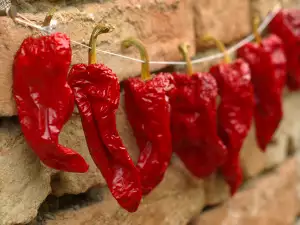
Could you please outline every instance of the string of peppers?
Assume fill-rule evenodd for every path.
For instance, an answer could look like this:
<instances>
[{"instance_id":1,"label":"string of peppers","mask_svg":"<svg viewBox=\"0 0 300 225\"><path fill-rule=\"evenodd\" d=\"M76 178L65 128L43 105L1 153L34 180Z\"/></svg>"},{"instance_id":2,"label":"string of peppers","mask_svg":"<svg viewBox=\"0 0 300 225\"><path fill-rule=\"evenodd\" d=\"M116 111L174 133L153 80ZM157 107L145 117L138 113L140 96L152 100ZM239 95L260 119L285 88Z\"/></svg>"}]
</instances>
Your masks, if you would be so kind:
<instances>
[{"instance_id":1,"label":"string of peppers","mask_svg":"<svg viewBox=\"0 0 300 225\"><path fill-rule=\"evenodd\" d=\"M132 161L118 133L116 126L116 111L119 105L120 95L120 86L116 74L110 69L96 60L96 43L98 35L110 32L110 27L102 24L96 26L91 35L89 45L89 64L74 64L69 72L72 53L69 37L59 32L35 38L29 37L24 40L14 58L13 71L13 92L17 107L20 124L26 141L44 164L51 168L63 171L82 173L87 172L89 167L83 157L75 151L59 144L58 138L64 124L71 118L75 103L78 107L87 144L92 158L104 177L113 196L122 207L131 213L137 210L143 196L148 195L162 180L169 164L173 152L179 157L187 169L196 177L203 178L219 170L228 184L233 195L242 183L242 171L239 158L240 151L254 119L257 143L261 150L265 152L282 118L282 94L285 83L293 91L300 89L300 70L298 41L300 37L298 31L300 10L293 9L289 10L284 9L277 14L269 26L271 34L263 39L257 31L258 19L254 19L253 30L257 42L246 44L237 50L238 59L232 61L221 41L207 35L202 41L213 41L224 54L224 61L211 67L209 72L193 72L187 44L180 44L179 49L186 63L186 73L168 73L150 74L149 57L146 49L140 40L132 38L123 41L122 46L126 48L134 46L139 50L142 61L140 77L129 78L124 81L125 103L126 114L133 131L140 153L136 166ZM48 14L43 25L50 23L53 14Z\"/></svg>"}]
</instances>

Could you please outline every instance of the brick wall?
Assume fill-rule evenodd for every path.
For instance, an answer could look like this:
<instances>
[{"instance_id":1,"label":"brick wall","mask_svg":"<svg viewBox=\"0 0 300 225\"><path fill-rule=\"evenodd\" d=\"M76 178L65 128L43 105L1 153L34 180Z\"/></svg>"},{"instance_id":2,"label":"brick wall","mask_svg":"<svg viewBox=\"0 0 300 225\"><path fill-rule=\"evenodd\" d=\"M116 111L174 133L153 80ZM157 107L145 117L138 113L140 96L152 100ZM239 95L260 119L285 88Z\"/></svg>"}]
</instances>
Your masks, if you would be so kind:
<instances>
[{"instance_id":1,"label":"brick wall","mask_svg":"<svg viewBox=\"0 0 300 225\"><path fill-rule=\"evenodd\" d=\"M36 35L37 31L15 24L7 18L0 18L0 166L1 170L0 183L0 225L8 225L32 223L53 225L114 224L135 224L149 225L154 224L181 225L190 222L194 224L219 224L226 219L231 222L235 217L231 213L228 217L228 205L235 207L241 222L237 224L272 224L287 225L292 223L298 211L295 183L295 156L288 156L299 148L300 123L297 119L300 109L297 103L300 99L300 94L288 94L284 100L285 117L276 135L276 142L269 146L266 154L261 153L256 145L253 131L251 131L244 145L241 155L243 171L246 180L244 186L234 199L229 201L228 187L220 176L215 174L204 180L195 179L185 169L178 159L173 159L163 181L155 191L145 198L138 212L134 214L128 214L118 206L107 190L105 181L90 158L82 131L80 118L75 113L60 135L61 143L78 151L91 166L87 174L73 174L54 171L42 165L26 144L15 116L16 110L12 95L12 63L13 57L21 42L27 35ZM19 10L28 18L38 23L43 21L46 12L54 5L59 5L60 9L54 17L58 22L58 30L67 33L72 39L86 44L96 22L103 20L115 27L112 33L101 35L97 43L99 48L138 58L139 54L134 49L122 50L120 44L122 40L130 36L138 37L146 44L151 59L156 61L169 60L180 60L180 55L177 49L178 44L185 42L190 43L192 56L199 57L217 51L212 47L199 41L204 34L210 34L229 45L251 33L251 15L256 12L263 17L279 1L271 0L159 0L134 0L96 1L48 1L16 0ZM129 77L139 75L141 64L116 57L99 54L98 59L115 71L121 81ZM136 158L138 151L131 129L126 119L122 94L120 106L117 115L117 126L123 141L133 158ZM87 62L87 49L73 45L73 63ZM89 196L84 204L80 204L81 198L66 207L65 211L61 205L66 194L76 199L82 192ZM266 211L263 206L254 206L257 197L258 204L269 205L282 204L282 207L274 207ZM195 71L205 70L215 61L193 67ZM284 6L296 6L300 0L283 0ZM151 71L163 69L165 65L151 65ZM201 214L205 207L224 204ZM274 167L279 167L266 175L261 173ZM271 216L285 212L282 217ZM169 67L170 71L181 68ZM52 208L53 200L56 206ZM226 222L230 225L235 223Z\"/></svg>"}]
</instances>

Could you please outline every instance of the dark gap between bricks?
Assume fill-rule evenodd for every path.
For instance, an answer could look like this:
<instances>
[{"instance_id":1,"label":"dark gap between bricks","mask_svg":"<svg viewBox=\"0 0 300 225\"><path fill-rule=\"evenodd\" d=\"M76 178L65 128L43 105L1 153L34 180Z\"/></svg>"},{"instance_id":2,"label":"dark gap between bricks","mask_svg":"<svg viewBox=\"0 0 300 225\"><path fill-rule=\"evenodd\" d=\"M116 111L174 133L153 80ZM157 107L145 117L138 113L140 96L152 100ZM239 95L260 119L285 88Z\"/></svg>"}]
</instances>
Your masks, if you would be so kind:
<instances>
[{"instance_id":1,"label":"dark gap between bricks","mask_svg":"<svg viewBox=\"0 0 300 225\"><path fill-rule=\"evenodd\" d=\"M26 225L44 225L47 220L55 220L55 213L65 210L78 210L96 203L103 201L103 194L102 192L103 188L99 187L91 187L88 191L76 195L74 194L66 194L62 196L58 197L53 195L49 195L44 201L39 208L37 217ZM51 182L59 182L59 174L55 174L52 178Z\"/></svg>"}]
</instances>

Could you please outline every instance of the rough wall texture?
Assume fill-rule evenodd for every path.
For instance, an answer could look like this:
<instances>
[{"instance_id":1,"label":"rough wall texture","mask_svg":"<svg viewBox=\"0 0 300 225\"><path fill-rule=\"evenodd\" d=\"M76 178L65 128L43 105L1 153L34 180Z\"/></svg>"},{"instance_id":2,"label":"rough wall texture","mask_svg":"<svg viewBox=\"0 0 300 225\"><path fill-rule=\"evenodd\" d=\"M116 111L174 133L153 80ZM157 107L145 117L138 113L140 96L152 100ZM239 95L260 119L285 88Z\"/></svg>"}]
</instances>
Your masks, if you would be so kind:
<instances>
[{"instance_id":1,"label":"rough wall texture","mask_svg":"<svg viewBox=\"0 0 300 225\"><path fill-rule=\"evenodd\" d=\"M139 58L139 54L137 50L132 48L122 52L121 45L122 40L132 36L139 38L146 44L151 59L160 60L179 60L180 56L177 47L181 42L187 42L191 43L191 53L194 54L194 28L193 17L190 0L185 0L181 1L173 0L163 1L159 4L153 0L127 1L119 0L112 3L99 4L95 3L84 4L80 8L72 6L62 9L56 13L55 18L58 22L58 30L68 34L72 40L79 42L83 44L88 44L89 38L96 23L104 21L113 26L114 28L113 32L98 37L98 47L104 50L108 50L112 52L125 54L132 57ZM11 115L16 114L11 92L12 78L12 74L11 69L13 56L23 39L33 32L17 25L8 19L1 19L0 36L0 60L1 64L0 79L0 105L0 115ZM99 54L99 60L114 70L121 80L127 77L139 75L140 70L140 63L130 61L114 56ZM73 45L73 63L83 62L87 62L87 49L81 46ZM30 19L39 22L43 21L45 14L44 12L35 14L23 14ZM151 68L154 70L160 69L164 65L155 65Z\"/></svg>"},{"instance_id":2,"label":"rough wall texture","mask_svg":"<svg viewBox=\"0 0 300 225\"><path fill-rule=\"evenodd\" d=\"M73 148L82 154L89 163L91 168L87 174L76 174L53 171L44 167L38 160L27 146L17 125L9 128L6 124L2 125L0 147L1 151L0 162L0 167L4 168L0 180L0 186L2 191L0 192L1 200L7 204L0 204L0 215L3 215L0 220L0 224L17 224L21 221L28 222L36 216L39 206L51 191L55 195L60 196L64 194L76 194L87 191L91 187L96 186L105 187L105 182L93 163L88 153L83 134L80 125L79 118L76 117L67 124L62 133L61 138L61 142L67 146ZM185 205L191 205L191 211L187 211L188 215L192 215L200 211L203 206L208 205L215 205L229 198L228 188L221 176L215 174L204 180L199 180L191 176L178 159L174 158L163 182L149 197L145 198L139 215L146 216L148 204L156 204L158 201L167 202L171 201L174 205L178 204L177 200L172 199L176 196L183 201ZM294 131L298 131L300 127L300 123L295 116L290 115L300 114L300 106L295 103L300 101L300 94L286 96L285 103L285 112L287 116L282 123L282 127L278 133L281 133L279 140L275 144L268 146L268 154L262 154L256 146L253 135L249 135L241 154L242 165L245 177L254 177L269 167L273 167L281 163L286 159L288 148L288 138L296 137L299 139L299 132L294 133ZM133 136L130 135L131 131L125 118L123 100L118 113L119 131L124 142L133 157L136 158L138 151ZM293 124L298 129L284 130L283 127L289 127L289 124ZM111 203L115 209L123 213L112 198ZM173 215L170 211L164 213L161 217ZM200 197L196 195L193 198L193 193L203 193ZM183 212L179 212L178 217L181 217ZM129 216L132 220L137 218ZM20 204L20 208L15 206ZM179 220L174 217L174 221ZM185 196L188 192L190 195ZM29 203L30 207L26 207Z\"/></svg>"},{"instance_id":3,"label":"rough wall texture","mask_svg":"<svg viewBox=\"0 0 300 225\"><path fill-rule=\"evenodd\" d=\"M202 214L191 223L193 225L203 225L232 224L251 225L255 224L260 225L269 225L273 224L280 225L293 225L296 217L299 212L299 199L296 190L296 159L289 159L278 168L273 173L267 174L249 183L249 187L240 192L232 199L222 205L222 206Z\"/></svg>"},{"instance_id":4,"label":"rough wall texture","mask_svg":"<svg viewBox=\"0 0 300 225\"><path fill-rule=\"evenodd\" d=\"M296 160L293 158L288 160L281 166L272 173L263 176L248 183L248 187L244 189L233 198L224 203L223 205L195 217L202 195L196 188L194 193L186 189L184 198L179 194L151 204L145 204L142 208L136 215L123 213L109 210L112 208L109 204L110 199L107 199L104 204L98 204L76 211L65 211L57 214L55 220L47 221L46 225L63 225L72 224L76 225L91 224L111 224L116 225L127 224L142 225L167 224L174 225L186 224L188 217L195 216L190 225L215 225L224 224L251 225L255 224L264 225L292 225L299 210L299 203L295 187L296 183ZM111 216L104 216L105 213L111 213ZM195 198L189 198L190 194L195 196ZM148 208L148 211L143 211Z\"/></svg>"},{"instance_id":5,"label":"rough wall texture","mask_svg":"<svg viewBox=\"0 0 300 225\"><path fill-rule=\"evenodd\" d=\"M0 181L0 225L11 225L28 223L36 216L40 205L50 193L56 196L82 193L93 187L101 188L104 193L102 202L76 211L69 211L58 213L55 219L47 224L94 224L95 219L99 224L186 224L192 217L196 217L204 206L219 204L229 198L228 188L220 174L214 174L203 180L196 179L189 174L179 160L175 156L164 180L156 190L144 199L139 211L135 214L128 214L121 210L109 193L103 178L89 156L79 117L75 114L65 127L60 137L61 143L80 152L90 164L90 171L85 174L74 174L55 171L43 166L25 143L18 124L11 119L1 117L15 115L16 111L12 95L12 72L11 68L15 51L25 37L32 34L37 35L36 31L15 24L7 18L0 18L0 166L2 170ZM41 22L47 10L56 3L62 6L55 17L58 21L58 31L66 32L72 39L81 43L87 43L93 26L102 20L114 26L114 32L99 37L98 48L139 58L138 52L133 48L125 51L120 48L121 41L130 36L138 37L146 44L151 60L181 60L176 46L182 42L189 42L191 46L191 55L195 55L198 48L202 51L209 46L199 40L205 34L210 34L228 44L233 42L250 33L251 14L258 11L263 17L278 1L249 0L231 1L187 0L122 0L98 2L68 1L31 1L17 0L21 11L27 17L37 22ZM241 159L245 179L254 178L265 170L279 165L285 161L288 154L300 148L300 122L297 118L300 112L300 94L288 94L284 100L284 118L272 144L269 145L266 154L261 153L255 144L254 129L249 134L242 150ZM140 64L113 56L98 54L99 60L113 69L122 80L139 74ZM117 126L125 145L133 158L137 158L138 150L125 114L123 96L117 115ZM73 63L87 62L87 49L73 45ZM290 171L280 187L274 184L274 191L279 194L283 190L291 190L295 185L290 183ZM195 71L207 70L215 61L194 66ZM283 0L284 4L289 6L297 4L297 0ZM165 66L163 65L151 65L152 72ZM216 51L211 49L196 55L202 56ZM289 202L281 204L290 204L291 195L287 194L286 198ZM293 168L290 160L284 167ZM263 214L276 213L275 208ZM201 216L198 221L212 216ZM243 194L238 198L244 199ZM276 204L282 202L280 198ZM258 223L258 216L254 221Z\"/></svg>"}]
</instances>

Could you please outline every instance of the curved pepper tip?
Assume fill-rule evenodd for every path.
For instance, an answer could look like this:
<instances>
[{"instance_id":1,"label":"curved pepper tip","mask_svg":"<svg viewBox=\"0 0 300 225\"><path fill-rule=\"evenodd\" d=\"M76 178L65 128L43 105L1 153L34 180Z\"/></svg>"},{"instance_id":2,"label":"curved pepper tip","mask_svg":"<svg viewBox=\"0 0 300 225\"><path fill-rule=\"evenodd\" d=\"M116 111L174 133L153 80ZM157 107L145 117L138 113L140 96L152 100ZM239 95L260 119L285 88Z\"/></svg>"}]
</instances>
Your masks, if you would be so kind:
<instances>
[{"instance_id":1,"label":"curved pepper tip","mask_svg":"<svg viewBox=\"0 0 300 225\"><path fill-rule=\"evenodd\" d=\"M75 152L73 152L69 153L69 149L63 146L58 146L68 153L64 156L60 156L59 158L55 159L53 157L50 159L46 159L42 160L44 164L54 169L55 169L67 172L84 173L88 171L89 167L89 166L83 157L79 154Z\"/></svg>"},{"instance_id":2,"label":"curved pepper tip","mask_svg":"<svg viewBox=\"0 0 300 225\"><path fill-rule=\"evenodd\" d=\"M136 212L142 200L142 194L140 189L135 189L134 191L133 189L129 195L124 195L117 197L116 193L112 192L113 196L115 196L116 199L120 206L130 213L135 212Z\"/></svg>"}]
</instances>

